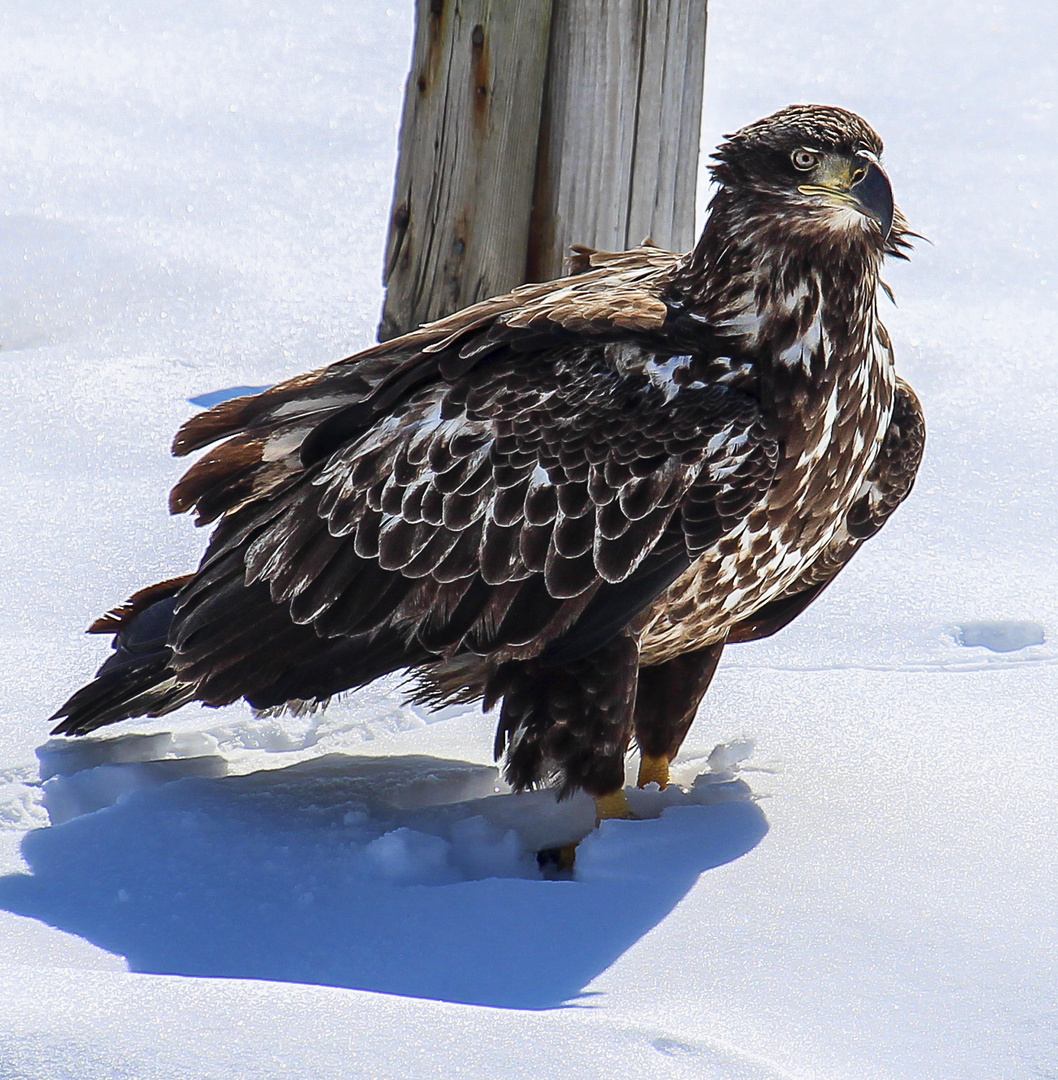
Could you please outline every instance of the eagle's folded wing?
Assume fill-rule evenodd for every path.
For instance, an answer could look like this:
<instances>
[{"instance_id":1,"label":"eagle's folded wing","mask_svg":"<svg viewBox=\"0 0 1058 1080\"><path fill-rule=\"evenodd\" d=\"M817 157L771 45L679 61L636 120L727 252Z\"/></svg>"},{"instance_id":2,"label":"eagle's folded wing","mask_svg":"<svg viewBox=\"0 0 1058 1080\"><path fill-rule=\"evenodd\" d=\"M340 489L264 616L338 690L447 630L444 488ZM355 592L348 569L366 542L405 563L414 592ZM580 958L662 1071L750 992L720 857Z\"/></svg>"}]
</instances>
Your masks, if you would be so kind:
<instances>
[{"instance_id":1,"label":"eagle's folded wing","mask_svg":"<svg viewBox=\"0 0 1058 1080\"><path fill-rule=\"evenodd\" d=\"M758 503L769 485L778 453L752 397L723 383L695 379L694 358L665 348L665 309L655 283L668 266L648 248L650 258L629 261L625 273L606 285L591 271L562 282L524 289L255 398L221 406L186 425L176 444L183 451L226 436L174 489L174 508L196 507L205 521L223 515L198 574L181 595L171 639L177 671L201 685L207 701L246 694L256 705L332 693L402 666L469 650L481 654L536 655L558 640L556 656L570 657L605 643Z\"/></svg>"},{"instance_id":2,"label":"eagle's folded wing","mask_svg":"<svg viewBox=\"0 0 1058 1080\"><path fill-rule=\"evenodd\" d=\"M874 464L864 480L840 530L803 574L786 592L733 627L727 640L731 643L759 640L782 629L814 601L849 562L865 541L877 533L900 504L910 494L921 460L925 443L925 421L917 396L904 380L897 377L892 418Z\"/></svg>"}]
</instances>

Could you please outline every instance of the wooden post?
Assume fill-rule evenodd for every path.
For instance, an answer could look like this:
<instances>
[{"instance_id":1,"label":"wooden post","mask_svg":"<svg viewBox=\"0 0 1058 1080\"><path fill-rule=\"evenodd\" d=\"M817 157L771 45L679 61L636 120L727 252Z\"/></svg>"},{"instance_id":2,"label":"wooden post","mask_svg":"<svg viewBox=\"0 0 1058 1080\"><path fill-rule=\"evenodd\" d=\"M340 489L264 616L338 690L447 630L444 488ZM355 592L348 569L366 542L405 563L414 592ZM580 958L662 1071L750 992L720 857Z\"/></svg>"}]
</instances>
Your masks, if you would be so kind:
<instances>
[{"instance_id":1,"label":"wooden post","mask_svg":"<svg viewBox=\"0 0 1058 1080\"><path fill-rule=\"evenodd\" d=\"M570 243L619 251L648 239L671 250L685 250L693 244L696 182L704 79L706 0L555 0L551 37L551 54L542 126L527 280L545 280L559 275Z\"/></svg>"},{"instance_id":2,"label":"wooden post","mask_svg":"<svg viewBox=\"0 0 1058 1080\"><path fill-rule=\"evenodd\" d=\"M404 106L397 177L384 274L387 290L379 336L382 341L525 281L559 276L571 243L618 250L647 239L679 251L692 245L705 49L706 0L418 0L416 39Z\"/></svg>"},{"instance_id":3,"label":"wooden post","mask_svg":"<svg viewBox=\"0 0 1058 1080\"><path fill-rule=\"evenodd\" d=\"M551 0L418 0L415 48L405 97L395 194L388 241L384 279L387 290L379 336L383 341L523 281L551 16Z\"/></svg>"}]
</instances>

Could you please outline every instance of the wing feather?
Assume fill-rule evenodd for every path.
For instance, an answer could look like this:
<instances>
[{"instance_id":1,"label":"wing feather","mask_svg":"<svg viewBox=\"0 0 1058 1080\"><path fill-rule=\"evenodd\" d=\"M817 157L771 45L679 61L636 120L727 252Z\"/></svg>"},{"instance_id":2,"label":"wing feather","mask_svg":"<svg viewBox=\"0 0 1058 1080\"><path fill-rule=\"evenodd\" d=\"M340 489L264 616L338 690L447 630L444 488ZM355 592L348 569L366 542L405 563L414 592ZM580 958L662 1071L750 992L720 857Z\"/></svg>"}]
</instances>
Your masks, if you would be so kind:
<instances>
[{"instance_id":1,"label":"wing feather","mask_svg":"<svg viewBox=\"0 0 1058 1080\"><path fill-rule=\"evenodd\" d=\"M571 649L615 633L670 582L672 574L751 509L766 489L776 452L752 397L726 386L693 381L672 393L650 379L646 366L669 359L662 334L668 310L659 293L674 258L649 249L643 256L593 254L590 269L563 283L529 286L325 369L189 422L177 438L179 453L228 437L192 468L174 491L174 507L223 515L198 578L182 593L174 640L177 671L218 672L217 697L227 693L234 675L277 653L259 634L225 629L225 605L238 605L252 628L254 605L266 604L301 631L276 633L300 659L312 653L312 640L346 637L364 642L364 665L340 649L342 671L376 674L387 641L395 666L408 657L541 650L561 636ZM311 678L320 683L319 652ZM625 334L617 353L607 343Z\"/></svg>"}]
</instances>

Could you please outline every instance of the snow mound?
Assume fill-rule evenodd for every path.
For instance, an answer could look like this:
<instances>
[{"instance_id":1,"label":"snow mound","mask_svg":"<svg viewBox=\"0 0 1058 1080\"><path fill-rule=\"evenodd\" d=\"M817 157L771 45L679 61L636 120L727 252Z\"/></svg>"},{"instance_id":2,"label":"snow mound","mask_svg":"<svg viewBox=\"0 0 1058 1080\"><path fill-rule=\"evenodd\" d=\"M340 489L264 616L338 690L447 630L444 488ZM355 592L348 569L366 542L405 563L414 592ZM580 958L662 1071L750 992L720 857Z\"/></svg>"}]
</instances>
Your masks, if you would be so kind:
<instances>
[{"instance_id":1,"label":"snow mound","mask_svg":"<svg viewBox=\"0 0 1058 1080\"><path fill-rule=\"evenodd\" d=\"M392 1080L423 1077L501 1077L505 1080L537 1080L554 1077L623 1077L631 1073L644 1080L790 1080L796 1074L727 1040L674 1031L663 1023L618 1021L597 1009L564 1009L544 1013L472 1008L448 1003L259 982L219 981L206 984L186 979L122 974L109 971L21 971L11 974L0 970L0 996L4 1000L5 1032L0 1076L38 1080L261 1080Z\"/></svg>"}]
</instances>

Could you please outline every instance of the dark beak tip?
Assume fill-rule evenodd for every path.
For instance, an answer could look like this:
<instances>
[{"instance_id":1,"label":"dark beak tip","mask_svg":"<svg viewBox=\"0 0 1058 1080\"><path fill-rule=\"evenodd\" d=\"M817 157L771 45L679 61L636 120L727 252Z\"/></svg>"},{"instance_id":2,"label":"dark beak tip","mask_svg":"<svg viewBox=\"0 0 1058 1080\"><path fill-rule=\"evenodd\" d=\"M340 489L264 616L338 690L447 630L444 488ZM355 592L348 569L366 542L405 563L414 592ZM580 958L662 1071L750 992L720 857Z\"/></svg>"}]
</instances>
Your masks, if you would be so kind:
<instances>
[{"instance_id":1,"label":"dark beak tip","mask_svg":"<svg viewBox=\"0 0 1058 1080\"><path fill-rule=\"evenodd\" d=\"M874 162L866 162L867 170L865 177L853 187L852 191L863 209L879 223L884 240L888 239L893 224L894 212L894 203L891 185L884 171Z\"/></svg>"}]
</instances>

